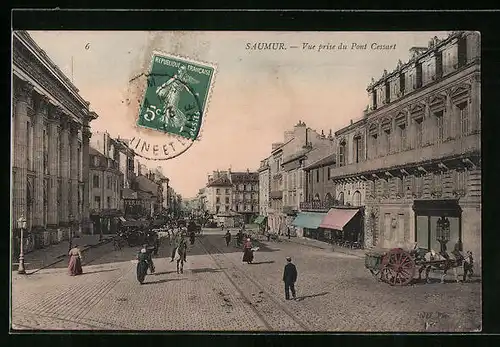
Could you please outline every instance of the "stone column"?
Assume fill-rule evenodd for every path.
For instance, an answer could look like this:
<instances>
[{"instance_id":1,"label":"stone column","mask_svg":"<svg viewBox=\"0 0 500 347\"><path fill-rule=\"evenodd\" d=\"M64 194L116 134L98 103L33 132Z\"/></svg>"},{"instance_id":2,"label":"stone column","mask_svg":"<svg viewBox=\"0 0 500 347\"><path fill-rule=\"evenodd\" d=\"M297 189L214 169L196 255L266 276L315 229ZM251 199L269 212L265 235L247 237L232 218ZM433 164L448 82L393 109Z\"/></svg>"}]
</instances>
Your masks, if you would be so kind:
<instances>
[{"instance_id":1,"label":"stone column","mask_svg":"<svg viewBox=\"0 0 500 347\"><path fill-rule=\"evenodd\" d=\"M62 114L61 117L61 141L59 151L60 149L60 167L61 189L61 199L59 208L60 212L60 224L67 225L69 221L69 187L70 179L69 175L70 163L70 135L69 131L70 121L69 116Z\"/></svg>"},{"instance_id":2,"label":"stone column","mask_svg":"<svg viewBox=\"0 0 500 347\"><path fill-rule=\"evenodd\" d=\"M48 227L55 229L57 228L59 220L58 191L58 167L59 145L60 124L59 123L60 111L54 107L49 107L48 118L48 165L49 175L48 198Z\"/></svg>"},{"instance_id":3,"label":"stone column","mask_svg":"<svg viewBox=\"0 0 500 347\"><path fill-rule=\"evenodd\" d=\"M34 156L34 169L35 175L33 191L34 190L34 214L33 227L46 227L43 225L44 205L44 154L43 136L44 124L46 120L48 111L48 98L42 95L36 94L35 99L34 134Z\"/></svg>"},{"instance_id":4,"label":"stone column","mask_svg":"<svg viewBox=\"0 0 500 347\"><path fill-rule=\"evenodd\" d=\"M88 125L84 125L82 132L82 158L83 162L82 169L82 179L84 184L82 201L83 207L81 219L84 226L83 228L85 233L85 231L90 233L89 226L90 221L89 208L90 189L89 178L89 142L91 135L90 129Z\"/></svg>"},{"instance_id":5,"label":"stone column","mask_svg":"<svg viewBox=\"0 0 500 347\"><path fill-rule=\"evenodd\" d=\"M27 138L27 122L29 121L28 110L31 106L31 100L34 86L30 83L16 79L14 83L14 100L13 117L14 131L13 138L14 144L12 154L13 158L13 183L12 187L13 193L13 214L12 219L13 227L17 229L17 220L22 216L27 217Z\"/></svg>"},{"instance_id":6,"label":"stone column","mask_svg":"<svg viewBox=\"0 0 500 347\"><path fill-rule=\"evenodd\" d=\"M70 166L70 173L71 195L69 198L71 205L71 210L75 220L79 220L80 218L78 208L78 165L79 161L78 154L78 127L76 123L71 123L70 128Z\"/></svg>"}]
</instances>

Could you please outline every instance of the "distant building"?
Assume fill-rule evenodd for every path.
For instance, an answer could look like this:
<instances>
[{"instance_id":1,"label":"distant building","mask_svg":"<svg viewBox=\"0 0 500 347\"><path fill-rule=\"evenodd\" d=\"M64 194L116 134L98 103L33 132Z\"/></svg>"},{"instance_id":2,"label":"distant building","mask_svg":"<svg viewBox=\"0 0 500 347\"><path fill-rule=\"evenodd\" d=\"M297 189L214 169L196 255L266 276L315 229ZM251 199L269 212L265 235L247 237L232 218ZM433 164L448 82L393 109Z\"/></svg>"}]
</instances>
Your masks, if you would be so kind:
<instances>
[{"instance_id":1,"label":"distant building","mask_svg":"<svg viewBox=\"0 0 500 347\"><path fill-rule=\"evenodd\" d=\"M229 178L232 185L231 193L232 195L231 201L232 211L243 215L243 220L246 224L253 222L258 215L259 211L259 172L250 172L247 168L247 172L236 172L228 171Z\"/></svg>"},{"instance_id":2,"label":"distant building","mask_svg":"<svg viewBox=\"0 0 500 347\"><path fill-rule=\"evenodd\" d=\"M270 206L269 193L270 195L270 173L269 158L265 158L267 159L262 160L259 167L258 171L259 177L259 214L262 218L261 217L261 222L267 224L268 210Z\"/></svg>"},{"instance_id":3,"label":"distant building","mask_svg":"<svg viewBox=\"0 0 500 347\"><path fill-rule=\"evenodd\" d=\"M116 225L113 217L117 217L122 215L122 205L121 194L123 183L123 175L120 171L118 162L111 158L107 157L91 146L89 153L90 158L90 180L91 184L90 193L90 217L93 223L93 234L106 233L116 231Z\"/></svg>"},{"instance_id":4,"label":"distant building","mask_svg":"<svg viewBox=\"0 0 500 347\"><path fill-rule=\"evenodd\" d=\"M212 215L216 215L223 212L230 212L232 204L232 184L227 171L214 171L212 175L209 175L207 184L205 191L207 199L206 204L207 211Z\"/></svg>"}]
</instances>

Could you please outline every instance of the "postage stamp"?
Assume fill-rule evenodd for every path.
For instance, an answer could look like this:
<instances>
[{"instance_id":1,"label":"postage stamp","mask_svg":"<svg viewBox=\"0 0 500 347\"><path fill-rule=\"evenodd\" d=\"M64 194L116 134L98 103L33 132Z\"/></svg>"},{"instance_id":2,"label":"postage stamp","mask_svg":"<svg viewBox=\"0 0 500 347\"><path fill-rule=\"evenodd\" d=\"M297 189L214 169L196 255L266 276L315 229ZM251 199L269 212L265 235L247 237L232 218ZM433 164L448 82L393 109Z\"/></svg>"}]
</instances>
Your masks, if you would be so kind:
<instances>
[{"instance_id":1,"label":"postage stamp","mask_svg":"<svg viewBox=\"0 0 500 347\"><path fill-rule=\"evenodd\" d=\"M147 87L144 94L136 125L157 131L182 137L193 141L197 139L201 129L215 70L215 66L162 53L154 52L152 58L150 69L147 75Z\"/></svg>"}]
</instances>

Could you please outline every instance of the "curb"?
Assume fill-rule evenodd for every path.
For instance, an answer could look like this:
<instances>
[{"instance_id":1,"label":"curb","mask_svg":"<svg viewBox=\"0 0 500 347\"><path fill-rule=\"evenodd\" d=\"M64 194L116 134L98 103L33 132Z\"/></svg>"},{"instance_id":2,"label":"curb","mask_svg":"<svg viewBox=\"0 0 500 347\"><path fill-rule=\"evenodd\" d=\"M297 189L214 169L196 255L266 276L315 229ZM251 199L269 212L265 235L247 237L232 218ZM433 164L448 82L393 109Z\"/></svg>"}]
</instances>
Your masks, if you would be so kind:
<instances>
[{"instance_id":1,"label":"curb","mask_svg":"<svg viewBox=\"0 0 500 347\"><path fill-rule=\"evenodd\" d=\"M36 269L32 269L34 270L28 273L27 271L26 275L31 275L43 269L49 268L50 267L63 261L68 257L67 254L62 254L54 258L58 259L48 264ZM98 243L93 245L89 245L81 251L82 253L92 248L96 248L105 244L112 242L112 238L108 238L103 240L98 242Z\"/></svg>"},{"instance_id":2,"label":"curb","mask_svg":"<svg viewBox=\"0 0 500 347\"><path fill-rule=\"evenodd\" d=\"M347 251L347 250L336 248L327 248L315 245L298 242L292 240L284 239L285 241L309 247L314 248L326 250L331 250L329 251L341 253L349 255L362 259L364 258L364 255L361 255Z\"/></svg>"}]
</instances>

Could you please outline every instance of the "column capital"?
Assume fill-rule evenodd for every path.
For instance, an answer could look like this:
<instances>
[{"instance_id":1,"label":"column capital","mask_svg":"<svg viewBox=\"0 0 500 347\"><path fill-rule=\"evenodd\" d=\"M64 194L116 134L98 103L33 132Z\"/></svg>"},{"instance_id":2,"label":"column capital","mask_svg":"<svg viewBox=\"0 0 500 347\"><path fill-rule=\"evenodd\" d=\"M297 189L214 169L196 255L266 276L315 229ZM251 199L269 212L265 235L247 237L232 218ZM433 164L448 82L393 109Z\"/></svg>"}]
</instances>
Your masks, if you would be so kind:
<instances>
[{"instance_id":1,"label":"column capital","mask_svg":"<svg viewBox=\"0 0 500 347\"><path fill-rule=\"evenodd\" d=\"M92 134L91 130L89 126L84 125L82 128L82 132L83 138L86 138L90 139L92 135Z\"/></svg>"},{"instance_id":2,"label":"column capital","mask_svg":"<svg viewBox=\"0 0 500 347\"><path fill-rule=\"evenodd\" d=\"M16 79L16 81L14 84L14 95L16 100L21 101L27 102L30 106L31 105L34 88L33 84L29 82Z\"/></svg>"},{"instance_id":3,"label":"column capital","mask_svg":"<svg viewBox=\"0 0 500 347\"><path fill-rule=\"evenodd\" d=\"M63 108L58 108L60 113L59 119L61 127L64 130L68 130L70 129L71 119L67 114L66 115L62 109Z\"/></svg>"},{"instance_id":4,"label":"column capital","mask_svg":"<svg viewBox=\"0 0 500 347\"><path fill-rule=\"evenodd\" d=\"M45 97L47 96L36 93L34 93L34 99L35 113L41 115L45 117L48 117L49 109L49 105L50 105L48 97Z\"/></svg>"},{"instance_id":5,"label":"column capital","mask_svg":"<svg viewBox=\"0 0 500 347\"><path fill-rule=\"evenodd\" d=\"M78 134L78 130L79 130L81 126L77 123L73 121L70 120L69 123L69 129L71 134L76 136Z\"/></svg>"},{"instance_id":6,"label":"column capital","mask_svg":"<svg viewBox=\"0 0 500 347\"><path fill-rule=\"evenodd\" d=\"M59 125L59 121L62 113L62 111L59 107L52 104L49 104L48 107L48 120L57 124L58 125Z\"/></svg>"}]
</instances>

